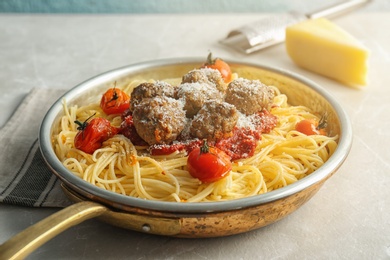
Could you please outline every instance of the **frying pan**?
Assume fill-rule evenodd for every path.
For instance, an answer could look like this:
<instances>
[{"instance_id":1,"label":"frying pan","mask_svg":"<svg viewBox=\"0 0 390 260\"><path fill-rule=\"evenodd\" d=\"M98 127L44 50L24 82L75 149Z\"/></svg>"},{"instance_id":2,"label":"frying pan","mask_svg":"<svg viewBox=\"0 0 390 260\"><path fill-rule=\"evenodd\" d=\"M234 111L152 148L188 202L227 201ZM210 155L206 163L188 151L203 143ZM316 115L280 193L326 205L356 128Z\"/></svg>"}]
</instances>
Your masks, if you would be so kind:
<instances>
[{"instance_id":1,"label":"frying pan","mask_svg":"<svg viewBox=\"0 0 390 260\"><path fill-rule=\"evenodd\" d=\"M115 81L119 83L139 79L150 79L161 80L181 77L189 71L198 67L204 62L203 58L177 58L144 62L127 66L103 73L84 82L73 88L56 101L49 110L42 122L39 137L41 152L48 166L62 182L63 191L75 203L28 228L10 239L0 246L0 258L12 259L23 258L40 246L61 232L88 219L97 217L101 221L135 231L167 236L193 238L229 236L260 228L280 220L305 204L338 169L346 159L352 144L352 128L346 113L334 97L316 83L292 72L263 65L234 61L228 61L233 71L243 78L258 79L266 84L278 87L280 91L288 96L289 103L295 105L304 105L319 113L327 113L328 127L327 131L331 135L339 135L339 139L337 149L325 164L308 176L288 186L263 194L240 199L220 202L183 203L146 200L122 195L99 188L74 175L63 166L56 156L52 146L51 137L57 130L57 123L63 112L62 101L66 100L69 106L75 104L82 105L98 101L101 94Z\"/></svg>"}]
</instances>

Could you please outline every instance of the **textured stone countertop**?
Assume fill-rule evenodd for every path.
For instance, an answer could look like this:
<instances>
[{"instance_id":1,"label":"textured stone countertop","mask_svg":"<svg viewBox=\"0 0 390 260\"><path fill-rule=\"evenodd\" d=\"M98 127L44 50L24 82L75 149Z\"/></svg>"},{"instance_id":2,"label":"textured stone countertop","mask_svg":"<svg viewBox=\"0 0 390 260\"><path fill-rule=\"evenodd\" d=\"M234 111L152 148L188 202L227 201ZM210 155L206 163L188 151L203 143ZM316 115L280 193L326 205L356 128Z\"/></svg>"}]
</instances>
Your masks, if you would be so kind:
<instances>
[{"instance_id":1,"label":"textured stone countertop","mask_svg":"<svg viewBox=\"0 0 390 260\"><path fill-rule=\"evenodd\" d=\"M122 66L143 61L165 58L195 56L202 57L212 50L217 56L279 67L302 75L318 83L338 99L350 117L354 132L354 140L352 149L346 161L338 171L309 202L292 214L280 221L261 229L229 237L206 239L182 239L157 236L134 232L107 225L96 220L88 220L62 233L32 253L27 259L306 259L390 259L390 86L390 10L351 13L333 20L372 50L369 62L369 84L361 89L354 89L295 66L287 55L283 43L250 55L245 55L226 48L218 43L233 28L260 18L266 14L202 14L118 15L34 15L0 14L0 125L4 125L22 100L32 88L51 88L68 89L97 74ZM50 208L31 208L0 204L0 244L18 232L59 210Z\"/></svg>"}]
</instances>

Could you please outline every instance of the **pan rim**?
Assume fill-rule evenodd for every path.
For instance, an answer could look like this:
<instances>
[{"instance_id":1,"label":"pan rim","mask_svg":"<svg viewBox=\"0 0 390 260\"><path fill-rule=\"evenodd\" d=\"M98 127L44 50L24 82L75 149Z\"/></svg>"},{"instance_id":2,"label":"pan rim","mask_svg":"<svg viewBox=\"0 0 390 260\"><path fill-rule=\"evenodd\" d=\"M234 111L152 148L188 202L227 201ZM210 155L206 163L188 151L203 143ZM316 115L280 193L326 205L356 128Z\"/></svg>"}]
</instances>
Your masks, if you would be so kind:
<instances>
[{"instance_id":1,"label":"pan rim","mask_svg":"<svg viewBox=\"0 0 390 260\"><path fill-rule=\"evenodd\" d=\"M64 167L55 154L51 144L51 138L50 136L52 124L58 114L62 109L62 101L64 98L68 100L80 94L87 88L91 88L96 83L105 79L119 76L149 68L183 63L200 63L204 62L204 58L194 57L185 57L183 58L170 58L146 61L128 65L111 70L97 75L79 84L72 88L54 102L45 115L41 124L39 132L39 145L44 159L53 172L64 182L67 184L73 185L89 194L111 202L113 206L118 205L122 205L149 210L176 213L204 213L228 211L251 207L272 202L292 195L328 177L340 167L347 157L352 145L353 136L351 123L347 114L339 102L326 90L322 86L303 76L293 72L283 69L255 63L232 60L227 60L227 62L258 68L281 74L300 82L323 96L336 112L340 123L341 132L336 150L329 160L317 170L308 176L296 182L289 185L267 193L244 198L226 201L214 202L205 202L187 203L169 202L148 200L127 196L104 190L85 181L70 172Z\"/></svg>"}]
</instances>

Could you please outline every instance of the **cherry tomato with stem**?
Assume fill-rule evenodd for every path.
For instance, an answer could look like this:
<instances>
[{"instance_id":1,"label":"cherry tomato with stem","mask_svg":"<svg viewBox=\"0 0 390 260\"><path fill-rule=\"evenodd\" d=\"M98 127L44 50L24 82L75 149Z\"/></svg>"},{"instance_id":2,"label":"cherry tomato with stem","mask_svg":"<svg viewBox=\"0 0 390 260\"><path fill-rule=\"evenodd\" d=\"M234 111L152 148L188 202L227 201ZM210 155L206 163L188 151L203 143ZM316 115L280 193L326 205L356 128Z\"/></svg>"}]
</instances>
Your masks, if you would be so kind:
<instances>
[{"instance_id":1,"label":"cherry tomato with stem","mask_svg":"<svg viewBox=\"0 0 390 260\"><path fill-rule=\"evenodd\" d=\"M218 70L220 72L225 83L227 83L231 81L231 78L232 74L231 69L228 63L219 58L213 58L212 53L210 52L205 63L202 66L202 68L209 68Z\"/></svg>"},{"instance_id":2,"label":"cherry tomato with stem","mask_svg":"<svg viewBox=\"0 0 390 260\"><path fill-rule=\"evenodd\" d=\"M322 116L320 120L317 122L316 120L312 119L304 119L300 121L296 124L295 129L296 130L306 135L327 135L326 131L325 129L327 125L326 116Z\"/></svg>"},{"instance_id":3,"label":"cherry tomato with stem","mask_svg":"<svg viewBox=\"0 0 390 260\"><path fill-rule=\"evenodd\" d=\"M115 87L107 90L103 95L101 99L100 106L104 112L108 115L113 114L120 114L127 110L129 108L130 104L130 97L123 91Z\"/></svg>"},{"instance_id":4,"label":"cherry tomato with stem","mask_svg":"<svg viewBox=\"0 0 390 260\"><path fill-rule=\"evenodd\" d=\"M75 137L74 142L76 148L85 152L92 155L94 151L102 147L102 143L112 137L118 133L118 129L112 126L110 122L106 119L102 118L94 118L89 122L87 121L95 115L93 115L83 122L75 121L78 126L77 130L79 130Z\"/></svg>"},{"instance_id":5,"label":"cherry tomato with stem","mask_svg":"<svg viewBox=\"0 0 390 260\"><path fill-rule=\"evenodd\" d=\"M232 164L229 157L226 153L219 149L208 145L206 140L204 140L202 146L196 148L190 152L187 161L187 168L189 172L194 178L198 178L201 182L209 183L217 181L223 178L230 172L232 168Z\"/></svg>"}]
</instances>

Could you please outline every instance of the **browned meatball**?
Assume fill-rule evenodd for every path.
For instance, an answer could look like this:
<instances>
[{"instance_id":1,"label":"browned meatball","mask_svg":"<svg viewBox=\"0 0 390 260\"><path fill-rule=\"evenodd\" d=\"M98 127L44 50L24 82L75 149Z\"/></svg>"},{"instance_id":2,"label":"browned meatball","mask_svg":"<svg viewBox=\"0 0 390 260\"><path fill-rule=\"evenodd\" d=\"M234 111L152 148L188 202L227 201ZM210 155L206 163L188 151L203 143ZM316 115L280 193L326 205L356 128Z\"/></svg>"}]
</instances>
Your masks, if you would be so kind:
<instances>
[{"instance_id":1,"label":"browned meatball","mask_svg":"<svg viewBox=\"0 0 390 260\"><path fill-rule=\"evenodd\" d=\"M186 121L185 112L183 109L183 103L177 100L164 96L158 97L144 99L134 107L133 116L133 120L135 128L140 137L150 145L157 144L168 144L175 140L184 128Z\"/></svg>"},{"instance_id":2,"label":"browned meatball","mask_svg":"<svg viewBox=\"0 0 390 260\"><path fill-rule=\"evenodd\" d=\"M148 83L146 82L139 85L132 91L131 96L130 106L130 110L133 111L135 106L141 102L143 98L150 98L158 96L162 96L173 97L175 96L175 87L171 85L168 83L162 81L158 81L154 83Z\"/></svg>"},{"instance_id":3,"label":"browned meatball","mask_svg":"<svg viewBox=\"0 0 390 260\"><path fill-rule=\"evenodd\" d=\"M260 111L264 108L268 108L272 103L274 96L274 91L269 87L262 83L258 80L251 80L240 78L231 82L228 86L227 93L226 91L225 101L229 103L234 105L241 113L248 115L253 114Z\"/></svg>"},{"instance_id":4,"label":"browned meatball","mask_svg":"<svg viewBox=\"0 0 390 260\"><path fill-rule=\"evenodd\" d=\"M190 134L194 137L201 139L216 140L230 135L237 122L239 115L237 109L232 105L225 102L221 102L209 101L204 104L201 109L192 121L190 128Z\"/></svg>"},{"instance_id":5,"label":"browned meatball","mask_svg":"<svg viewBox=\"0 0 390 260\"><path fill-rule=\"evenodd\" d=\"M210 85L214 85L219 91L223 92L227 89L227 85L222 77L221 73L217 70L209 68L202 68L200 69L196 69L189 72L185 75L182 78L182 83L192 83L196 82L205 83L209 83Z\"/></svg>"},{"instance_id":6,"label":"browned meatball","mask_svg":"<svg viewBox=\"0 0 390 260\"><path fill-rule=\"evenodd\" d=\"M178 86L177 97L184 102L184 109L186 112L187 117L191 118L197 113L206 101L210 100L214 100L218 101L222 100L222 94L218 90L206 83L193 82L195 83L184 83Z\"/></svg>"}]
</instances>

